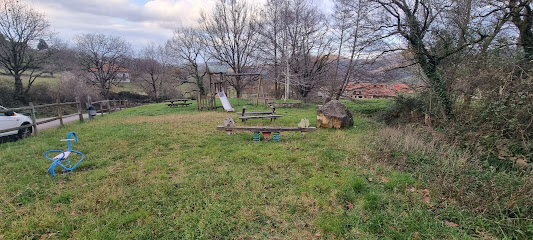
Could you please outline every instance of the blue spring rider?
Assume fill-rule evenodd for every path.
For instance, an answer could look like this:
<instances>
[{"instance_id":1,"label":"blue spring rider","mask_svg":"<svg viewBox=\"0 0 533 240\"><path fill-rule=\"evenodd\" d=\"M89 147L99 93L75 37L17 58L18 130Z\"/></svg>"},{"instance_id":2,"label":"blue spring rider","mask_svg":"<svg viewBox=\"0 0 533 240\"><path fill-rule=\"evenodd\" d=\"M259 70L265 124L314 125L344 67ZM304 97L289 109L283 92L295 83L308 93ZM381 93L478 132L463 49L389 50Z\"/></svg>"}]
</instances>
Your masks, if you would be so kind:
<instances>
[{"instance_id":1,"label":"blue spring rider","mask_svg":"<svg viewBox=\"0 0 533 240\"><path fill-rule=\"evenodd\" d=\"M72 150L71 141L78 143L78 139L75 132L68 132L67 139L63 139L59 141L68 141L68 147L67 151L57 150L52 150L45 152L44 156L49 160L53 161L53 162L47 172L51 173L52 177L56 177L55 176L54 168L57 166L61 166L63 172L71 172L84 160L85 156L84 154L78 151ZM82 157L76 164L72 165L70 158L70 156L73 152L74 153ZM59 153L58 155L52 158L47 155L54 152ZM70 138L72 134L75 138Z\"/></svg>"}]
</instances>

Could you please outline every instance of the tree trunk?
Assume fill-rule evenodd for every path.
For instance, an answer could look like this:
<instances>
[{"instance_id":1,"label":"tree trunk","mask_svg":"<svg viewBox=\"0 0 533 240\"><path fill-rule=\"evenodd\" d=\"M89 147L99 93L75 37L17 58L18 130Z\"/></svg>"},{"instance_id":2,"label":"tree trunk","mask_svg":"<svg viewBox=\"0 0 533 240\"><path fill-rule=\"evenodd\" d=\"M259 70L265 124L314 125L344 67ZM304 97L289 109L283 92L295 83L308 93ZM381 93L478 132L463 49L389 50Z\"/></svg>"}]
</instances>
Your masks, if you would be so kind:
<instances>
[{"instance_id":1,"label":"tree trunk","mask_svg":"<svg viewBox=\"0 0 533 240\"><path fill-rule=\"evenodd\" d=\"M235 76L235 83L234 87L236 91L237 98L240 99L242 96L242 92L243 88L242 85L242 81L241 76ZM239 72L238 70L237 72Z\"/></svg>"},{"instance_id":2,"label":"tree trunk","mask_svg":"<svg viewBox=\"0 0 533 240\"><path fill-rule=\"evenodd\" d=\"M14 98L18 103L19 104L26 104L28 103L26 97L26 96L23 85L22 80L20 75L17 74L14 76L15 80L15 87Z\"/></svg>"},{"instance_id":3,"label":"tree trunk","mask_svg":"<svg viewBox=\"0 0 533 240\"><path fill-rule=\"evenodd\" d=\"M205 95L205 91L203 83L203 77L198 74L195 74L196 83L198 88L199 88L200 93L203 97Z\"/></svg>"},{"instance_id":4,"label":"tree trunk","mask_svg":"<svg viewBox=\"0 0 533 240\"><path fill-rule=\"evenodd\" d=\"M103 96L104 100L108 100L108 95L109 91L106 86L106 83L102 81L101 81L100 85L101 95Z\"/></svg>"}]
</instances>

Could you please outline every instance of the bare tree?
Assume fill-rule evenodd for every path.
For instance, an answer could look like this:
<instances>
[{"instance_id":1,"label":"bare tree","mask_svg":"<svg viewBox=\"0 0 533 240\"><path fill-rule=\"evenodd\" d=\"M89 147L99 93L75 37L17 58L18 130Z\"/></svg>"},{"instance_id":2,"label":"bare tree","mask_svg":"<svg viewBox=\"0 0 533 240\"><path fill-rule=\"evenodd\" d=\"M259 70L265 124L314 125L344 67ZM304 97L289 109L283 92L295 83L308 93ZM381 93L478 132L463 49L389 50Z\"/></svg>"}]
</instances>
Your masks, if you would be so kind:
<instances>
[{"instance_id":1,"label":"bare tree","mask_svg":"<svg viewBox=\"0 0 533 240\"><path fill-rule=\"evenodd\" d=\"M121 82L121 78L117 78L117 73L122 70L126 59L130 56L131 50L131 45L126 41L119 37L105 35L103 34L93 33L79 36L76 39L77 48L82 67L88 74L87 81L92 84L99 87L101 95L106 99L108 99L111 87Z\"/></svg>"},{"instance_id":2,"label":"bare tree","mask_svg":"<svg viewBox=\"0 0 533 240\"><path fill-rule=\"evenodd\" d=\"M274 94L276 99L281 97L281 90L280 92L282 75L281 74L283 65L282 58L282 50L283 40L282 38L285 21L284 22L285 12L284 8L287 4L287 0L268 0L265 5L261 10L260 15L261 20L258 23L256 27L258 32L261 36L260 56L267 66L273 71L274 79Z\"/></svg>"},{"instance_id":3,"label":"bare tree","mask_svg":"<svg viewBox=\"0 0 533 240\"><path fill-rule=\"evenodd\" d=\"M14 79L15 89L14 96L14 100L24 103L28 101L27 95L33 83L42 73L38 71L41 65L46 59L50 57L50 52L47 48L40 51L31 48L32 44L40 39L48 39L51 35L49 31L50 25L43 14L36 11L26 4L16 0L0 0L0 34L3 38L0 42L0 62ZM23 85L22 77L26 70L30 72L25 89Z\"/></svg>"},{"instance_id":4,"label":"bare tree","mask_svg":"<svg viewBox=\"0 0 533 240\"><path fill-rule=\"evenodd\" d=\"M338 34L338 53L336 57L336 65L334 77L330 80L331 84L330 96L324 101L326 102L334 98L338 101L346 89L346 87L354 75L355 67L355 61L359 60L363 51L368 44L368 40L363 36L370 36L372 35L364 25L367 18L369 3L365 0L335 0L335 4L334 19L337 21L333 28L337 30ZM347 59L341 56L346 54L350 56ZM339 74L342 74L342 78L339 78Z\"/></svg>"},{"instance_id":5,"label":"bare tree","mask_svg":"<svg viewBox=\"0 0 533 240\"><path fill-rule=\"evenodd\" d=\"M156 99L160 97L163 84L169 80L169 62L168 55L165 48L161 46L150 43L141 50L140 54L140 58L135 60L135 70L139 76L138 76L142 81L141 85L146 89L150 90L148 92L151 97Z\"/></svg>"},{"instance_id":6,"label":"bare tree","mask_svg":"<svg viewBox=\"0 0 533 240\"><path fill-rule=\"evenodd\" d=\"M47 50L51 51L52 56L45 61L42 65L42 73L49 73L52 77L56 73L68 71L72 71L80 67L78 65L79 60L77 58L77 52L73 49L68 46L68 44L58 39L54 39L53 43L51 45Z\"/></svg>"},{"instance_id":7,"label":"bare tree","mask_svg":"<svg viewBox=\"0 0 533 240\"><path fill-rule=\"evenodd\" d=\"M182 27L175 30L172 38L167 43L167 47L171 55L176 58L181 62L183 62L188 75L193 77L196 81L196 83L201 95L205 95L203 79L207 71L200 71L200 61L207 62L204 42L206 37L203 33L201 29L193 27Z\"/></svg>"},{"instance_id":8,"label":"bare tree","mask_svg":"<svg viewBox=\"0 0 533 240\"><path fill-rule=\"evenodd\" d=\"M269 0L261 12L260 20L256 26L261 37L260 58L274 71L276 98L280 95L281 84L285 82L285 95L289 95L288 88L293 85L300 97L305 98L318 86L324 84L326 76L329 71L331 61L330 57L332 40L329 35L329 31L325 15L318 11L316 6L305 0Z\"/></svg>"},{"instance_id":9,"label":"bare tree","mask_svg":"<svg viewBox=\"0 0 533 240\"><path fill-rule=\"evenodd\" d=\"M202 21L206 36L207 49L210 56L220 62L226 64L232 69L234 73L246 73L255 63L259 42L254 25L256 21L254 12L246 1L242 0L233 0L231 1L219 0L210 15L202 14ZM238 98L240 98L243 90L251 81L246 82L242 76L237 76L228 82L230 85L235 88Z\"/></svg>"},{"instance_id":10,"label":"bare tree","mask_svg":"<svg viewBox=\"0 0 533 240\"><path fill-rule=\"evenodd\" d=\"M284 27L284 32L283 55L290 71L284 74L291 75L291 85L295 86L297 91L302 98L306 98L317 86L323 84L330 67L331 62L330 55L333 51L332 44L332 40L329 36L329 31L326 17L320 12L316 11L317 7L304 0L289 0L285 8Z\"/></svg>"}]
</instances>

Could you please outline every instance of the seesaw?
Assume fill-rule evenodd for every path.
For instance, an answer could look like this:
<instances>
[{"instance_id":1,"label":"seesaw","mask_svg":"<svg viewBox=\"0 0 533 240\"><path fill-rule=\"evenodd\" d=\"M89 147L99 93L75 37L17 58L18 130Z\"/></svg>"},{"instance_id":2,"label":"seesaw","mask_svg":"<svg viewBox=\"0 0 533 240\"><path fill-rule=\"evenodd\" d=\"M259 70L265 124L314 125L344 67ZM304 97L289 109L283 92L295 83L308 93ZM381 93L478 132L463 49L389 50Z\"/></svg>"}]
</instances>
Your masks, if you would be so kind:
<instances>
[{"instance_id":1,"label":"seesaw","mask_svg":"<svg viewBox=\"0 0 533 240\"><path fill-rule=\"evenodd\" d=\"M267 143L271 135L272 135L274 142L280 142L280 133L284 131L300 131L302 136L305 136L306 132L311 131L316 131L316 127L308 127L309 123L308 119L303 119L298 125L298 127L279 127L273 126L275 127L265 126L234 126L235 122L231 118L227 118L225 122L225 126L217 126L217 130L226 131L230 136L235 131L248 131L253 132L253 141L260 142L260 134L262 133Z\"/></svg>"},{"instance_id":2,"label":"seesaw","mask_svg":"<svg viewBox=\"0 0 533 240\"><path fill-rule=\"evenodd\" d=\"M52 177L55 177L54 167L60 166L64 172L71 172L84 160L85 156L84 154L78 151L72 150L71 142L74 141L78 144L78 139L75 132L69 132L66 139L61 139L60 141L68 141L68 148L66 151L58 150L52 150L45 152L44 156L49 160L53 161L51 165L47 171L51 173ZM82 157L77 163L73 165L69 156L73 153ZM60 153L52 158L47 155L50 153L55 153ZM75 138L70 138L72 134Z\"/></svg>"}]
</instances>

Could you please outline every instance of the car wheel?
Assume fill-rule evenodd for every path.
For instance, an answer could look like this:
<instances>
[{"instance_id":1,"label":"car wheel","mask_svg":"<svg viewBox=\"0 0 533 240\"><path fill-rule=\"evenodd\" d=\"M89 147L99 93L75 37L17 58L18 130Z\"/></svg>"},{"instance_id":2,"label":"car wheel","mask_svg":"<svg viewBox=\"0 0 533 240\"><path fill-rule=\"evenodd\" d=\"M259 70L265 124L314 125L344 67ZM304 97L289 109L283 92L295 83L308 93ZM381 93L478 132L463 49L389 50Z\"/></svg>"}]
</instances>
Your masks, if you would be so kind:
<instances>
[{"instance_id":1,"label":"car wheel","mask_svg":"<svg viewBox=\"0 0 533 240\"><path fill-rule=\"evenodd\" d=\"M18 131L18 135L19 139L23 139L31 136L32 132L32 129L30 125L29 127L21 129Z\"/></svg>"}]
</instances>

